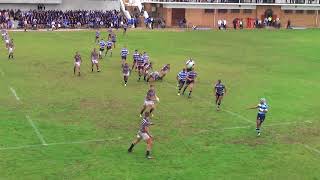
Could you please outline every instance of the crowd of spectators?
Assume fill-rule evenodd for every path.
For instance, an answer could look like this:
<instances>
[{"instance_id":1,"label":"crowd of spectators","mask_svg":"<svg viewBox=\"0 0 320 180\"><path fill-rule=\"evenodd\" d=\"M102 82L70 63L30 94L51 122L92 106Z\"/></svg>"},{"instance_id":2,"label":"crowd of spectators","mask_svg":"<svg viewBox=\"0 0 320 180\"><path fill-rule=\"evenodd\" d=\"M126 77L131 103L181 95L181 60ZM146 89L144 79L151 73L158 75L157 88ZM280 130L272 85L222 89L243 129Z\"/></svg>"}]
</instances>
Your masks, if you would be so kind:
<instances>
[{"instance_id":1,"label":"crowd of spectators","mask_svg":"<svg viewBox=\"0 0 320 180\"><path fill-rule=\"evenodd\" d=\"M27 11L15 10L0 10L0 23L2 27L7 28L24 28L25 26L29 26L34 29L41 28L50 28L54 27L59 28L86 28L111 27L118 28L124 24L128 23L127 19L117 10L106 11L90 10L75 10L71 11L51 10L31 10Z\"/></svg>"}]
</instances>

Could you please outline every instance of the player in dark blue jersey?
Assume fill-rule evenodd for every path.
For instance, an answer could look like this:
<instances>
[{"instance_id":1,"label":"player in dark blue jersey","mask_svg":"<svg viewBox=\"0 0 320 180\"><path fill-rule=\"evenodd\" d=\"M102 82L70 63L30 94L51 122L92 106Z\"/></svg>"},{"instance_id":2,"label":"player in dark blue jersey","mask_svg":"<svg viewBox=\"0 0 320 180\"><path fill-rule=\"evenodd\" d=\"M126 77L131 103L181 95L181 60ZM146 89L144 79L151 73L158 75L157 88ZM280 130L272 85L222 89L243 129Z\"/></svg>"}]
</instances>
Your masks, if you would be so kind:
<instances>
[{"instance_id":1,"label":"player in dark blue jersey","mask_svg":"<svg viewBox=\"0 0 320 180\"><path fill-rule=\"evenodd\" d=\"M178 96L180 96L181 89L182 89L186 81L187 76L187 72L185 68L183 70L179 72L176 78L177 78L178 84Z\"/></svg>"},{"instance_id":2,"label":"player in dark blue jersey","mask_svg":"<svg viewBox=\"0 0 320 180\"><path fill-rule=\"evenodd\" d=\"M182 93L184 95L186 89L189 87L189 91L188 98L191 98L191 94L193 90L193 85L194 87L195 80L197 76L197 74L194 70L193 68L192 70L187 73L186 81L185 86Z\"/></svg>"},{"instance_id":3,"label":"player in dark blue jersey","mask_svg":"<svg viewBox=\"0 0 320 180\"><path fill-rule=\"evenodd\" d=\"M133 55L133 64L131 69L133 70L135 68L136 71L137 69L137 61L140 57L140 55L138 51L139 50L135 50L134 54Z\"/></svg>"},{"instance_id":4,"label":"player in dark blue jersey","mask_svg":"<svg viewBox=\"0 0 320 180\"><path fill-rule=\"evenodd\" d=\"M99 53L99 59L102 59L102 54L105 49L106 43L102 38L99 42L99 48L100 46Z\"/></svg>"},{"instance_id":5,"label":"player in dark blue jersey","mask_svg":"<svg viewBox=\"0 0 320 180\"><path fill-rule=\"evenodd\" d=\"M112 46L113 42L109 40L106 42L107 51L106 49L105 57L110 50L110 57L112 57Z\"/></svg>"},{"instance_id":6,"label":"player in dark blue jersey","mask_svg":"<svg viewBox=\"0 0 320 180\"><path fill-rule=\"evenodd\" d=\"M98 29L95 34L95 43L97 43L100 37L100 31Z\"/></svg>"},{"instance_id":7,"label":"player in dark blue jersey","mask_svg":"<svg viewBox=\"0 0 320 180\"><path fill-rule=\"evenodd\" d=\"M260 130L261 126L265 119L266 115L267 111L268 113L268 109L269 107L268 106L265 98L261 98L260 101L260 103L256 106L249 108L250 109L258 109L258 112L256 122L256 128L257 136L260 136L261 135L261 131Z\"/></svg>"},{"instance_id":8,"label":"player in dark blue jersey","mask_svg":"<svg viewBox=\"0 0 320 180\"><path fill-rule=\"evenodd\" d=\"M218 80L216 84L215 83L214 88L216 100L215 102L217 107L216 108L218 112L220 110L220 106L223 98L226 94L227 92L227 90L224 84L222 84L221 80Z\"/></svg>"},{"instance_id":9,"label":"player in dark blue jersey","mask_svg":"<svg viewBox=\"0 0 320 180\"><path fill-rule=\"evenodd\" d=\"M127 57L129 54L129 52L127 48L126 47L125 45L121 50L120 56L121 54L122 67L126 61Z\"/></svg>"},{"instance_id":10,"label":"player in dark blue jersey","mask_svg":"<svg viewBox=\"0 0 320 180\"><path fill-rule=\"evenodd\" d=\"M140 127L137 134L135 141L134 139L128 150L128 151L130 154L133 150L134 146L138 144L141 140L143 140L147 143L146 154L146 158L148 159L152 159L151 153L153 141L153 137L150 132L149 127L153 124L150 119L150 114L149 112L145 112L144 116L141 122Z\"/></svg>"},{"instance_id":11,"label":"player in dark blue jersey","mask_svg":"<svg viewBox=\"0 0 320 180\"><path fill-rule=\"evenodd\" d=\"M127 82L130 74L130 68L128 64L129 63L125 63L122 68L122 71L124 79L124 85L127 86Z\"/></svg>"},{"instance_id":12,"label":"player in dark blue jersey","mask_svg":"<svg viewBox=\"0 0 320 180\"><path fill-rule=\"evenodd\" d=\"M145 62L143 57L141 53L140 54L138 58L136 63L137 65L138 73L139 77L138 81L140 81L142 74L143 76L144 66Z\"/></svg>"}]
</instances>

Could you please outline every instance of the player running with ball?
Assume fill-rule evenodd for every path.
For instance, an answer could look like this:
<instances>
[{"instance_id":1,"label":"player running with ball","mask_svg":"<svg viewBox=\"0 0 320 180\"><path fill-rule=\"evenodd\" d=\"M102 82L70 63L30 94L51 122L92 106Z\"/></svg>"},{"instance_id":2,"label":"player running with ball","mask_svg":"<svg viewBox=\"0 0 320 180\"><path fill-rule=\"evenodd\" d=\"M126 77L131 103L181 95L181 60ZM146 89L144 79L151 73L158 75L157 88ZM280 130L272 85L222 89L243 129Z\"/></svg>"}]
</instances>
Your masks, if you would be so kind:
<instances>
[{"instance_id":1,"label":"player running with ball","mask_svg":"<svg viewBox=\"0 0 320 180\"><path fill-rule=\"evenodd\" d=\"M268 106L265 98L261 98L260 101L260 103L256 106L248 109L258 109L258 112L256 122L256 128L257 136L260 136L261 134L261 129L260 131L261 126L265 119L266 115L266 114L268 111Z\"/></svg>"},{"instance_id":2,"label":"player running with ball","mask_svg":"<svg viewBox=\"0 0 320 180\"><path fill-rule=\"evenodd\" d=\"M150 134L149 126L153 125L153 124L150 120L150 114L149 112L145 112L144 117L141 122L140 128L138 131L136 139L133 141L128 150L128 151L130 154L133 150L134 146L138 144L142 139L147 143L146 154L146 158L148 159L152 159L151 152L153 142L152 138L154 137Z\"/></svg>"}]
</instances>

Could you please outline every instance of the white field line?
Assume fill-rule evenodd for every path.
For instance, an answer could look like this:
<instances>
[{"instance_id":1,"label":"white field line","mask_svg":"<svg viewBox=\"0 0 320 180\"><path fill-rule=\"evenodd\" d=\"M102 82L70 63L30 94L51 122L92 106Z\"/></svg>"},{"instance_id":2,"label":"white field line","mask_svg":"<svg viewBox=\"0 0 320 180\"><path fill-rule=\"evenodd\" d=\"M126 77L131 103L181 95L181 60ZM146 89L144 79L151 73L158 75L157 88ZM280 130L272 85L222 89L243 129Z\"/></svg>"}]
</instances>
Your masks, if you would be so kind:
<instances>
[{"instance_id":1,"label":"white field line","mask_svg":"<svg viewBox=\"0 0 320 180\"><path fill-rule=\"evenodd\" d=\"M34 123L32 119L27 115L26 116L26 117L30 124L33 128L38 137L42 144L43 145L49 145L45 142L44 138L40 132L37 127Z\"/></svg>"},{"instance_id":2,"label":"white field line","mask_svg":"<svg viewBox=\"0 0 320 180\"><path fill-rule=\"evenodd\" d=\"M24 149L40 147L54 146L59 145L64 145L81 144L87 144L91 143L98 142L113 141L123 139L120 137L116 138L110 139L101 139L87 140L81 141L65 142L49 143L45 145L41 144L28 145L20 146L10 147L6 147L0 148L0 152L2 150L15 150Z\"/></svg>"},{"instance_id":3,"label":"white field line","mask_svg":"<svg viewBox=\"0 0 320 180\"><path fill-rule=\"evenodd\" d=\"M310 150L319 154L320 154L320 150L317 149L309 146L310 145L304 145L304 147Z\"/></svg>"},{"instance_id":4,"label":"white field line","mask_svg":"<svg viewBox=\"0 0 320 180\"><path fill-rule=\"evenodd\" d=\"M17 101L20 101L20 99L17 94L14 88L10 87L10 89L12 93L15 97Z\"/></svg>"}]
</instances>

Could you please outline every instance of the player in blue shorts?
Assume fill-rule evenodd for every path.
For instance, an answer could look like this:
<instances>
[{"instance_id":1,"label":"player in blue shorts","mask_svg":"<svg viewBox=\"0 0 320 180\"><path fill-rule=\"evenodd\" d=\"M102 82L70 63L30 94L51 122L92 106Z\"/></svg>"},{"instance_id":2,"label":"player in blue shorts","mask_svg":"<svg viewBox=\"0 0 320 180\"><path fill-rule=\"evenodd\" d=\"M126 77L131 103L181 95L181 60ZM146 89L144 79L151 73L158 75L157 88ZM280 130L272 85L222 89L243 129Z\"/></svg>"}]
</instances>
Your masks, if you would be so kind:
<instances>
[{"instance_id":1,"label":"player in blue shorts","mask_svg":"<svg viewBox=\"0 0 320 180\"><path fill-rule=\"evenodd\" d=\"M105 49L106 43L102 38L99 42L99 48L100 46L99 53L99 59L102 59L102 54Z\"/></svg>"},{"instance_id":2,"label":"player in blue shorts","mask_svg":"<svg viewBox=\"0 0 320 180\"><path fill-rule=\"evenodd\" d=\"M183 70L179 72L176 78L177 78L178 84L178 96L180 96L180 92L184 85L186 81L187 73L186 69L184 68L185 69L181 69Z\"/></svg>"},{"instance_id":3,"label":"player in blue shorts","mask_svg":"<svg viewBox=\"0 0 320 180\"><path fill-rule=\"evenodd\" d=\"M268 111L268 106L265 98L261 98L260 101L260 103L256 106L248 109L258 109L258 112L256 122L256 128L257 136L260 136L261 135L261 131L260 130L261 126L265 119L266 115L266 114Z\"/></svg>"},{"instance_id":4,"label":"player in blue shorts","mask_svg":"<svg viewBox=\"0 0 320 180\"><path fill-rule=\"evenodd\" d=\"M112 57L112 46L113 42L109 40L106 42L107 51L106 49L105 57L110 50L110 57Z\"/></svg>"},{"instance_id":5,"label":"player in blue shorts","mask_svg":"<svg viewBox=\"0 0 320 180\"><path fill-rule=\"evenodd\" d=\"M224 84L222 84L221 80L218 80L216 84L214 86L216 100L215 102L217 107L216 108L218 112L220 110L220 106L223 98L226 94L227 92L227 90Z\"/></svg>"}]
</instances>

